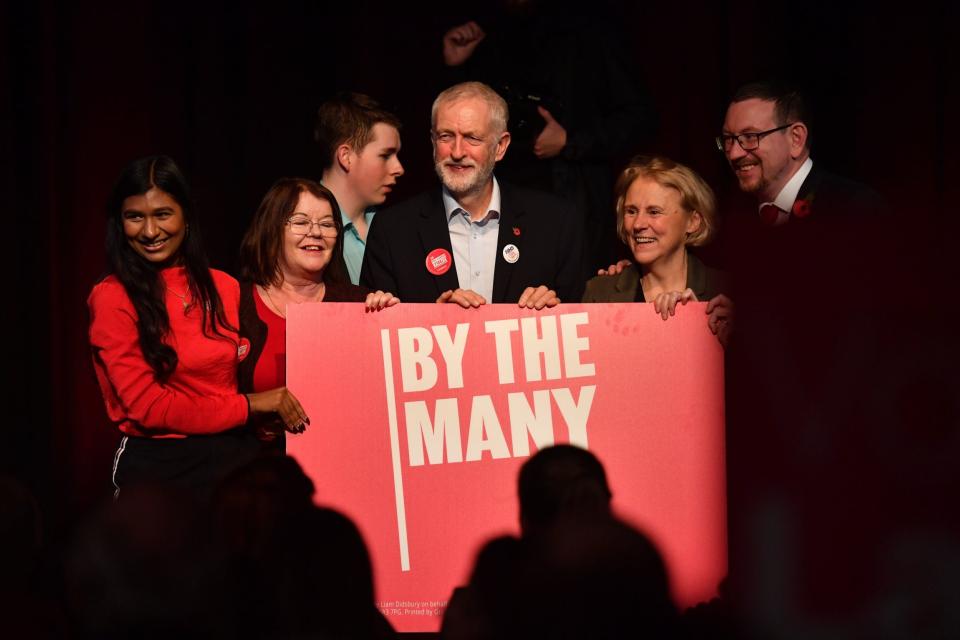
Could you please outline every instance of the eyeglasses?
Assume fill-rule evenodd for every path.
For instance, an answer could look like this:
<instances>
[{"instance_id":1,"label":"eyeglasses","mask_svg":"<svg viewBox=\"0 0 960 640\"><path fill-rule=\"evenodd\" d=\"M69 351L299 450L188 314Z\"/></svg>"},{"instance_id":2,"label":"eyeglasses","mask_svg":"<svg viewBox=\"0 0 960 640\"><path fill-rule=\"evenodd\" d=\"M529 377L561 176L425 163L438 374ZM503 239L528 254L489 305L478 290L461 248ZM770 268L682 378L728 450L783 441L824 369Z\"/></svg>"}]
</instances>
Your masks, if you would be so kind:
<instances>
[{"instance_id":1,"label":"eyeglasses","mask_svg":"<svg viewBox=\"0 0 960 640\"><path fill-rule=\"evenodd\" d=\"M318 226L320 235L324 237L331 238L336 237L338 233L334 220L330 219L326 219L315 221L305 216L293 216L285 222L289 227L292 233L297 236L305 236L309 234L315 224Z\"/></svg>"},{"instance_id":2,"label":"eyeglasses","mask_svg":"<svg viewBox=\"0 0 960 640\"><path fill-rule=\"evenodd\" d=\"M718 150L725 152L729 151L732 147L734 139L744 151L754 150L758 148L762 139L771 134L788 128L797 123L789 123L782 126L761 132L753 132L736 135L725 135L717 136L715 140Z\"/></svg>"}]
</instances>

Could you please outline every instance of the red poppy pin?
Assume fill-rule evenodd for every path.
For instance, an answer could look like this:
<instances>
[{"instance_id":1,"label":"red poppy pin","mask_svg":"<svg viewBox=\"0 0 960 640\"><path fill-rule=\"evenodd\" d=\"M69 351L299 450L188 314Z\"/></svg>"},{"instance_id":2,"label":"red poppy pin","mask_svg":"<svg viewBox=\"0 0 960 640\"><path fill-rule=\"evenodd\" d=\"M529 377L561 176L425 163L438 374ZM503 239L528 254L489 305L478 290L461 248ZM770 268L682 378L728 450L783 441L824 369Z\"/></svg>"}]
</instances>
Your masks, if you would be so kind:
<instances>
[{"instance_id":1,"label":"red poppy pin","mask_svg":"<svg viewBox=\"0 0 960 640\"><path fill-rule=\"evenodd\" d=\"M521 235L521 231L519 227L513 227L512 231L513 231L514 236L520 237L519 236Z\"/></svg>"},{"instance_id":2,"label":"red poppy pin","mask_svg":"<svg viewBox=\"0 0 960 640\"><path fill-rule=\"evenodd\" d=\"M792 208L792 215L798 218L803 218L808 216L811 212L811 208L813 197L814 196L810 195L805 198L796 200Z\"/></svg>"}]
</instances>

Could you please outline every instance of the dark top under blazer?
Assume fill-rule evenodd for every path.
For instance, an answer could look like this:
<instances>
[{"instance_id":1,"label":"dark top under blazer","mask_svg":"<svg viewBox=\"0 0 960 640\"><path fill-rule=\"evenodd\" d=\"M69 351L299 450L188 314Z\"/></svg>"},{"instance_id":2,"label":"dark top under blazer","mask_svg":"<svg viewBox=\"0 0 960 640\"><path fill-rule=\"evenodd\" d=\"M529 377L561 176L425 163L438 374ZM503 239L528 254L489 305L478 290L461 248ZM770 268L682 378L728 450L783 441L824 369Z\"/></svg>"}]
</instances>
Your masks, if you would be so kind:
<instances>
[{"instance_id":1,"label":"dark top under blazer","mask_svg":"<svg viewBox=\"0 0 960 640\"><path fill-rule=\"evenodd\" d=\"M585 279L582 258L582 220L577 210L570 204L550 194L500 183L501 206L492 298L492 303L516 303L526 287L544 285L556 291L562 301L576 301L580 299ZM405 202L378 213L369 229L360 280L362 285L375 290L389 291L405 302L433 302L445 291L460 288L455 263L443 275L435 276L426 269L426 256L439 247L453 254L447 219L439 187ZM503 248L510 243L519 249L519 258L513 265L503 258Z\"/></svg>"},{"instance_id":2,"label":"dark top under blazer","mask_svg":"<svg viewBox=\"0 0 960 640\"><path fill-rule=\"evenodd\" d=\"M636 302L641 276L638 265L634 263L623 270L620 274L613 276L600 275L588 280L582 302ZM720 271L707 267L695 256L688 253L686 286L693 290L698 300L702 302L708 301L717 295L726 292L725 277Z\"/></svg>"}]
</instances>

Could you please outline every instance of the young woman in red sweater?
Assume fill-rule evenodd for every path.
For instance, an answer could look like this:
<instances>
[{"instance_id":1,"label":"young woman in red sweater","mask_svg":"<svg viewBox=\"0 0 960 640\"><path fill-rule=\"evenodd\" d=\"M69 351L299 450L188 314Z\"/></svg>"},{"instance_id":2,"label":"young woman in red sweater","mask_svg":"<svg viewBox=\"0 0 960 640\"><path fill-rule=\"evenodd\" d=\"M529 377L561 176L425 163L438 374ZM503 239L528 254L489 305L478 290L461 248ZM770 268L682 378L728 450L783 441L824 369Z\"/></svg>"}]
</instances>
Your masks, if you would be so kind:
<instances>
[{"instance_id":1,"label":"young woman in red sweater","mask_svg":"<svg viewBox=\"0 0 960 640\"><path fill-rule=\"evenodd\" d=\"M249 343L238 336L239 283L225 273L210 269L201 244L198 223L184 177L170 157L156 156L137 160L123 171L108 202L106 240L109 274L94 287L88 299L91 320L89 335L95 368L109 417L123 435L114 459L113 481L117 491L135 484L169 484L205 493L234 468L256 457L261 446L247 424L249 416L275 415L289 432L300 432L310 422L296 398L283 387L245 395L237 392L237 366L249 352Z\"/></svg>"}]
</instances>

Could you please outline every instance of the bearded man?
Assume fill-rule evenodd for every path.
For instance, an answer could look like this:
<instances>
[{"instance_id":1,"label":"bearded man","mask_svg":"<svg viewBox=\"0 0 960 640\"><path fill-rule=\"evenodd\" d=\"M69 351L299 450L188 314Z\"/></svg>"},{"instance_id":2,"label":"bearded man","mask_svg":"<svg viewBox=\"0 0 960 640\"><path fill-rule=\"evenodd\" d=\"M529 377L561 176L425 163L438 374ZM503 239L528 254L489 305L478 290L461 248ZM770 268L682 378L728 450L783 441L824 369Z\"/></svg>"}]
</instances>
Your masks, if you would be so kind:
<instances>
[{"instance_id":1,"label":"bearded man","mask_svg":"<svg viewBox=\"0 0 960 640\"><path fill-rule=\"evenodd\" d=\"M494 175L495 164L504 157L510 144L507 103L489 86L476 81L452 86L439 94L432 107L432 140L434 163L441 186L380 213L370 228L360 281L363 285L393 292L404 302L450 302L468 308L490 303L514 303L532 309L552 308L562 300L579 301L585 279L582 255L582 219L576 208L555 196L499 182Z\"/></svg>"}]
</instances>

